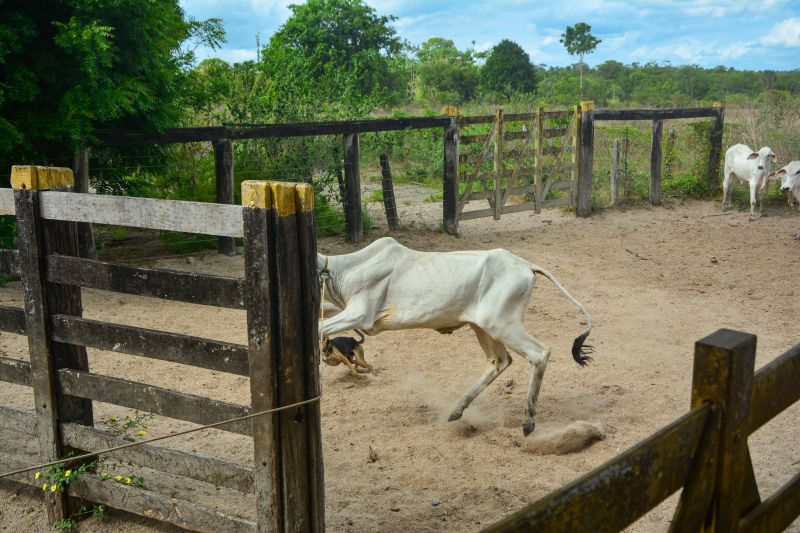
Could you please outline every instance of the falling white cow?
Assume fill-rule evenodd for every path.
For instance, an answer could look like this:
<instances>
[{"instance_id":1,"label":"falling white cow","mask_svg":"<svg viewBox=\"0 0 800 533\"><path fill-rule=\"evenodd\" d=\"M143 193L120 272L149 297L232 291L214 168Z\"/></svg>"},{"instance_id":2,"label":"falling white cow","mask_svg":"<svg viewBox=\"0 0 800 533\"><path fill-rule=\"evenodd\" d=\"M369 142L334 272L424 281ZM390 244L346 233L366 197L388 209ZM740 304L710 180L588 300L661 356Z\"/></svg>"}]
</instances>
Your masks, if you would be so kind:
<instances>
[{"instance_id":1,"label":"falling white cow","mask_svg":"<svg viewBox=\"0 0 800 533\"><path fill-rule=\"evenodd\" d=\"M770 174L771 164L777 161L777 157L769 147L762 147L757 153L744 144L737 144L726 150L723 178L723 210L730 210L732 185L734 185L733 178L737 178L737 182L748 182L750 189L750 202L751 206L749 218L751 222L754 218L754 210L757 196L759 204L759 213L763 215L763 197L769 173Z\"/></svg>"},{"instance_id":2,"label":"falling white cow","mask_svg":"<svg viewBox=\"0 0 800 533\"><path fill-rule=\"evenodd\" d=\"M450 333L467 324L473 329L488 361L487 369L458 402L448 420L457 420L474 399L512 363L508 348L524 357L532 365L523 431L526 436L534 430L535 404L551 349L524 331L524 319L537 274L545 276L586 316L588 327L574 341L572 351L573 359L582 366L587 364L591 347L582 345L592 328L591 319L586 309L547 271L504 250L445 252L421 252L408 249L391 238L381 238L358 252L337 256L318 255L317 266L325 285L325 296L339 313L323 322L322 334L325 338L354 328L373 336L381 331L420 328L434 329L442 333Z\"/></svg>"}]
</instances>

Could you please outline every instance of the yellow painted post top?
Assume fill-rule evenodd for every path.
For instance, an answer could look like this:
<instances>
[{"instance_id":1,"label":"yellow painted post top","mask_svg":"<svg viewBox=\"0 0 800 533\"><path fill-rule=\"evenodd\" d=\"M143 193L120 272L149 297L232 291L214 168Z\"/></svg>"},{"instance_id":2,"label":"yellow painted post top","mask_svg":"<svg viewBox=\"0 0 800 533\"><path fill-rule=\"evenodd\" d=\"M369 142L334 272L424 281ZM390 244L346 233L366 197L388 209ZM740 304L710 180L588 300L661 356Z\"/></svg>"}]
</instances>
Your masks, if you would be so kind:
<instances>
[{"instance_id":1,"label":"yellow painted post top","mask_svg":"<svg viewBox=\"0 0 800 533\"><path fill-rule=\"evenodd\" d=\"M591 111L595 109L595 102L593 101L584 101L580 103L580 108L582 112Z\"/></svg>"},{"instance_id":2,"label":"yellow painted post top","mask_svg":"<svg viewBox=\"0 0 800 533\"><path fill-rule=\"evenodd\" d=\"M51 167L23 165L13 165L11 175L11 184L13 189L42 190L46 190L66 187L74 185L73 171L69 168L59 167Z\"/></svg>"},{"instance_id":3,"label":"yellow painted post top","mask_svg":"<svg viewBox=\"0 0 800 533\"><path fill-rule=\"evenodd\" d=\"M298 183L254 180L243 181L241 186L242 196L242 205L246 207L272 209L276 209L280 216L292 215L298 212L313 211L313 187L306 183Z\"/></svg>"},{"instance_id":4,"label":"yellow painted post top","mask_svg":"<svg viewBox=\"0 0 800 533\"><path fill-rule=\"evenodd\" d=\"M723 101L714 101L712 105L713 107L718 108L725 108L725 102Z\"/></svg>"},{"instance_id":5,"label":"yellow painted post top","mask_svg":"<svg viewBox=\"0 0 800 533\"><path fill-rule=\"evenodd\" d=\"M458 116L460 111L458 106L449 106L445 105L447 106L443 106L442 111L443 114L453 116Z\"/></svg>"}]
</instances>

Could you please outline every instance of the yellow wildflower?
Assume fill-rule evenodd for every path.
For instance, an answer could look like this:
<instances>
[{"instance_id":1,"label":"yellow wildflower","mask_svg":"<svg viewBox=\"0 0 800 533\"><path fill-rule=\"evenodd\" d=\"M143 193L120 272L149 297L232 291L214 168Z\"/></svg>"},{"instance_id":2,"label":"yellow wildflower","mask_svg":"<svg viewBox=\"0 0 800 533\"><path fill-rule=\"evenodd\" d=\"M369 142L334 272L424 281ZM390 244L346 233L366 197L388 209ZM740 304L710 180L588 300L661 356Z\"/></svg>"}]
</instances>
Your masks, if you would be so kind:
<instances>
[{"instance_id":1,"label":"yellow wildflower","mask_svg":"<svg viewBox=\"0 0 800 533\"><path fill-rule=\"evenodd\" d=\"M47 482L46 484L45 482L42 487L42 490L45 491L47 490L48 486Z\"/></svg>"},{"instance_id":2,"label":"yellow wildflower","mask_svg":"<svg viewBox=\"0 0 800 533\"><path fill-rule=\"evenodd\" d=\"M129 484L133 481L132 480L130 477L126 477L125 479L125 483L128 484Z\"/></svg>"},{"instance_id":3,"label":"yellow wildflower","mask_svg":"<svg viewBox=\"0 0 800 533\"><path fill-rule=\"evenodd\" d=\"M138 432L138 436L142 436L146 435L146 431L142 430Z\"/></svg>"},{"instance_id":4,"label":"yellow wildflower","mask_svg":"<svg viewBox=\"0 0 800 533\"><path fill-rule=\"evenodd\" d=\"M36 472L35 475L35 479L37 479L38 480L41 476L41 472Z\"/></svg>"},{"instance_id":5,"label":"yellow wildflower","mask_svg":"<svg viewBox=\"0 0 800 533\"><path fill-rule=\"evenodd\" d=\"M54 484L53 486L52 484L50 488L51 492L55 492L57 490L57 486Z\"/></svg>"},{"instance_id":6,"label":"yellow wildflower","mask_svg":"<svg viewBox=\"0 0 800 533\"><path fill-rule=\"evenodd\" d=\"M118 475L114 478L118 481L121 481L122 480L122 476L120 475Z\"/></svg>"},{"instance_id":7,"label":"yellow wildflower","mask_svg":"<svg viewBox=\"0 0 800 533\"><path fill-rule=\"evenodd\" d=\"M73 472L70 470L66 470L64 474L65 477L71 476L69 475Z\"/></svg>"}]
</instances>

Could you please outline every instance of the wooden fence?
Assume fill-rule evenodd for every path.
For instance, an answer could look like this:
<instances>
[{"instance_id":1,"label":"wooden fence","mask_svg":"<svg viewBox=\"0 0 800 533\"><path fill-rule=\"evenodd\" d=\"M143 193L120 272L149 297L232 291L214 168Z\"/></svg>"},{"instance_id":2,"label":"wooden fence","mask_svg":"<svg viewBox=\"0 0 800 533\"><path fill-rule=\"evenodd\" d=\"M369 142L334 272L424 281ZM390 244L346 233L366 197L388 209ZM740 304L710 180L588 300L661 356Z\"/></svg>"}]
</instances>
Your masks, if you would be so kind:
<instances>
[{"instance_id":1,"label":"wooden fence","mask_svg":"<svg viewBox=\"0 0 800 533\"><path fill-rule=\"evenodd\" d=\"M753 335L722 329L695 344L691 411L645 440L593 471L486 529L491 532L530 531L578 531L609 532L622 530L682 487L682 492L669 531L772 532L784 530L800 513L800 473L763 502L760 498L747 443L747 437L800 398L800 343L753 374L757 338Z\"/></svg>"},{"instance_id":2,"label":"wooden fence","mask_svg":"<svg viewBox=\"0 0 800 533\"><path fill-rule=\"evenodd\" d=\"M67 449L91 452L130 441L93 427L92 401L104 402L203 425L320 396L317 328L320 295L317 280L312 187L304 184L247 181L242 184L243 207L235 206L82 194L74 192L71 170L39 167L13 167L12 189L0 189L0 214L17 215L17 250L0 250L0 272L22 277L25 308L0 306L0 330L28 336L30 362L0 356L0 380L33 388L35 412L0 406L0 427L38 438L39 457L12 455L0 445L0 472L64 458ZM150 490L101 480L96 474L84 474L63 492L47 492L49 519L54 522L70 516L71 497L84 499L199 531L324 531L324 492L319 403L309 404L226 426L222 430L253 436L254 460L252 468L188 452L147 444L114 453L113 458L178 476L182 484L201 482L256 496L256 522ZM130 266L80 257L77 223L110 224L244 238L245 278L234 278ZM242 345L82 318L81 287L198 304L246 310L248 345ZM125 353L250 377L251 405L239 405L90 372L86 347ZM34 476L22 474L16 480L32 484Z\"/></svg>"}]
</instances>

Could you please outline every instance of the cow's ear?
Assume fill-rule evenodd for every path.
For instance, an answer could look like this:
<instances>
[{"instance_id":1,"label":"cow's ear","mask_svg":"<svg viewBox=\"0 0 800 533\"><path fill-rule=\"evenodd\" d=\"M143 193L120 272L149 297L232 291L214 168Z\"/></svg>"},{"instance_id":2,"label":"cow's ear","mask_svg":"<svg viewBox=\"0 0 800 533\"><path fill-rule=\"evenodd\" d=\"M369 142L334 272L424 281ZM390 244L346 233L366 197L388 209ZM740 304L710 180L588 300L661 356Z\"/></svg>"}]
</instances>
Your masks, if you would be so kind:
<instances>
[{"instance_id":1,"label":"cow's ear","mask_svg":"<svg viewBox=\"0 0 800 533\"><path fill-rule=\"evenodd\" d=\"M777 158L776 154L772 153L770 157L771 157L772 164L777 162Z\"/></svg>"},{"instance_id":2,"label":"cow's ear","mask_svg":"<svg viewBox=\"0 0 800 533\"><path fill-rule=\"evenodd\" d=\"M784 169L779 170L779 171L771 173L768 177L768 179L773 181L778 179L786 175L786 170Z\"/></svg>"},{"instance_id":3,"label":"cow's ear","mask_svg":"<svg viewBox=\"0 0 800 533\"><path fill-rule=\"evenodd\" d=\"M758 158L759 154L756 152L752 152L748 157L747 159L749 160L753 160Z\"/></svg>"},{"instance_id":4,"label":"cow's ear","mask_svg":"<svg viewBox=\"0 0 800 533\"><path fill-rule=\"evenodd\" d=\"M320 273L326 268L327 268L327 259L324 255L317 253L317 268Z\"/></svg>"}]
</instances>

